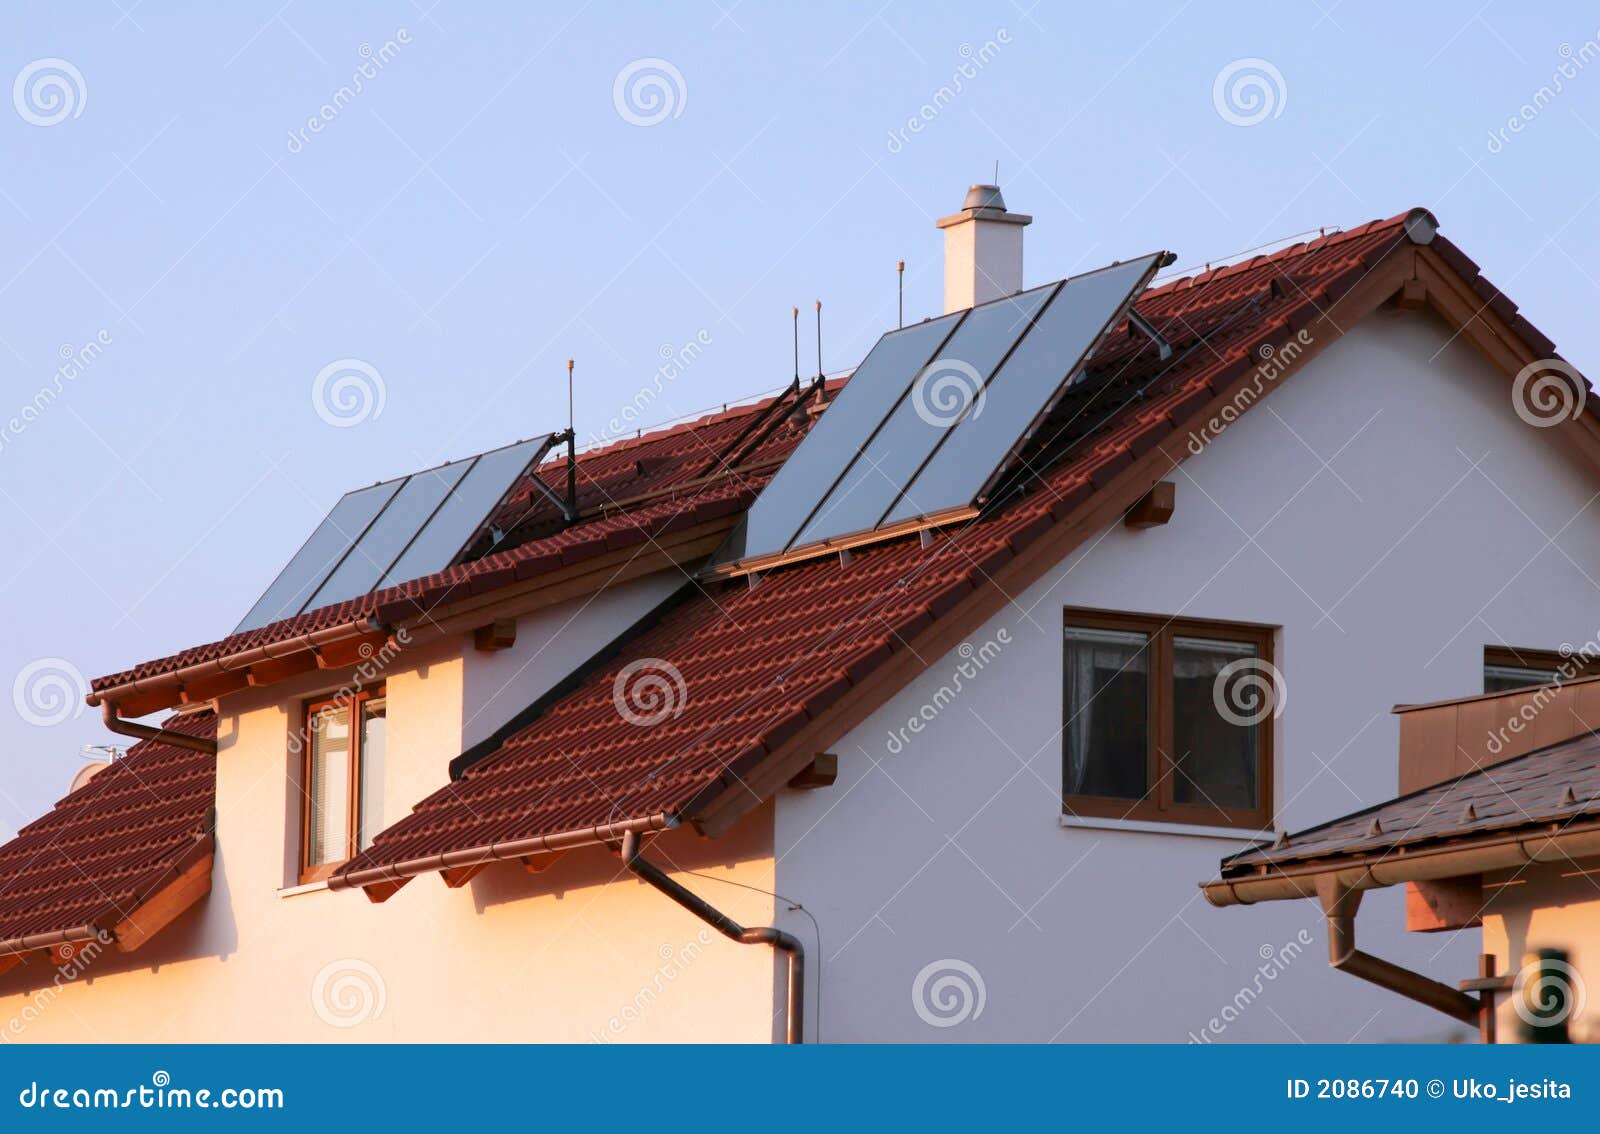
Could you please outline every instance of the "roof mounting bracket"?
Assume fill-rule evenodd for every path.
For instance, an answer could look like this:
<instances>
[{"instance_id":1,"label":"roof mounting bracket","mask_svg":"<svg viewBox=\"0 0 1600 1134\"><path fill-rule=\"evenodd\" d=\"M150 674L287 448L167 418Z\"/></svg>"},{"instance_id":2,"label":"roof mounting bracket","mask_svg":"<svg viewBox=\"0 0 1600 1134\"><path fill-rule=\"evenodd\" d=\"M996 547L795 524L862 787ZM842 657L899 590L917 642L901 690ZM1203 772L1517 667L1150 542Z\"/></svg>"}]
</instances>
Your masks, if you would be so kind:
<instances>
[{"instance_id":1,"label":"roof mounting bracket","mask_svg":"<svg viewBox=\"0 0 1600 1134\"><path fill-rule=\"evenodd\" d=\"M1130 307L1128 313L1129 324L1157 345L1160 360L1165 361L1173 355L1174 349L1171 344L1155 327L1151 322L1136 310Z\"/></svg>"}]
</instances>

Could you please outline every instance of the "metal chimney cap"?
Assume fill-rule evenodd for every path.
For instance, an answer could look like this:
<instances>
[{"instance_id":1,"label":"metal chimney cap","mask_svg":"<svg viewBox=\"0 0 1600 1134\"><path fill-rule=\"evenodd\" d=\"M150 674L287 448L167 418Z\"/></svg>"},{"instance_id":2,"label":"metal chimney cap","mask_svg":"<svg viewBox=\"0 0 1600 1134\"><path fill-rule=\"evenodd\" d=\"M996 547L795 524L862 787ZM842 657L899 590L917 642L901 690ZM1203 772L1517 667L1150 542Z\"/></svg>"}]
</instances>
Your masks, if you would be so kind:
<instances>
[{"instance_id":1,"label":"metal chimney cap","mask_svg":"<svg viewBox=\"0 0 1600 1134\"><path fill-rule=\"evenodd\" d=\"M970 186L963 204L962 209L993 209L1003 212L1007 209L999 186L991 184L975 184Z\"/></svg>"},{"instance_id":2,"label":"metal chimney cap","mask_svg":"<svg viewBox=\"0 0 1600 1134\"><path fill-rule=\"evenodd\" d=\"M961 210L937 221L937 227L943 229L974 220L994 221L1024 226L1031 223L1032 216L1008 212L999 186L992 184L974 184L969 187Z\"/></svg>"}]
</instances>

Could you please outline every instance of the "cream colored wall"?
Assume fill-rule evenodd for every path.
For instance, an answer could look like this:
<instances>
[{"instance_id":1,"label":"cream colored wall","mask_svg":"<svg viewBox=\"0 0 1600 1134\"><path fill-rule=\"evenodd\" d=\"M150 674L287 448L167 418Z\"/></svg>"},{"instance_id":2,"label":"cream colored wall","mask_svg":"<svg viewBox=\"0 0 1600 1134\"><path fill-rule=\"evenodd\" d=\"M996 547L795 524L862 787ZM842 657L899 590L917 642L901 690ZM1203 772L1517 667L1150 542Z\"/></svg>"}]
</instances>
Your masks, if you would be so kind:
<instances>
[{"instance_id":1,"label":"cream colored wall","mask_svg":"<svg viewBox=\"0 0 1600 1134\"><path fill-rule=\"evenodd\" d=\"M36 964L0 977L0 1040L45 1041L771 1041L783 1021L774 1013L778 966L771 950L731 943L620 869L617 857L598 847L573 852L540 875L513 863L492 865L461 889L451 890L435 874L415 879L385 903L374 906L359 892L282 894L293 873L298 821L289 738L305 699L337 689L338 679L316 674L289 687L238 695L223 704L219 723L217 854L212 895L136 954L103 953L88 962L87 977L54 987L54 970ZM516 651L490 659L459 640L436 643L388 676L389 750L383 808L390 823L447 780L446 764L462 750L463 726L481 730L484 704L522 705L561 675L544 646L571 618L575 604L521 620ZM772 923L772 899L722 882L769 883L773 873L770 807L715 843L678 830L651 844L652 858L713 876L683 880L748 925ZM562 633L567 664L583 659L650 608L672 584L659 580L624 587Z\"/></svg>"},{"instance_id":2,"label":"cream colored wall","mask_svg":"<svg viewBox=\"0 0 1600 1134\"><path fill-rule=\"evenodd\" d=\"M1497 973L1517 973L1528 952L1544 948L1565 949L1574 972L1574 986L1583 989L1583 1010L1568 1022L1573 1039L1591 1043L1600 1042L1600 859L1527 868L1485 878L1490 887L1482 933L1483 951L1495 956ZM1519 1019L1511 996L1500 998L1497 1027L1499 1042L1518 1042Z\"/></svg>"}]
</instances>

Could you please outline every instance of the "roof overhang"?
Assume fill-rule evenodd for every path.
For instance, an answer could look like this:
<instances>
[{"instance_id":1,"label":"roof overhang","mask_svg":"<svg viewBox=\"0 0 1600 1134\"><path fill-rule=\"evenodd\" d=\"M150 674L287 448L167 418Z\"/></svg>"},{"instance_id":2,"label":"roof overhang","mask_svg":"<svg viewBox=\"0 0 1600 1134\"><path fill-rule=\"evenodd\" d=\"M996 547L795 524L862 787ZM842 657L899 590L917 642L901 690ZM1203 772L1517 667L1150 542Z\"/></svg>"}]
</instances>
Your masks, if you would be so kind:
<instances>
[{"instance_id":1,"label":"roof overhang","mask_svg":"<svg viewBox=\"0 0 1600 1134\"><path fill-rule=\"evenodd\" d=\"M1376 853L1328 858L1320 861L1284 866L1265 866L1202 884L1204 895L1215 907L1318 896L1318 880L1335 880L1346 889L1360 890L1470 876L1542 863L1560 863L1600 855L1600 819L1579 824L1544 823L1538 826L1465 837L1430 845L1402 846Z\"/></svg>"},{"instance_id":2,"label":"roof overhang","mask_svg":"<svg viewBox=\"0 0 1600 1134\"><path fill-rule=\"evenodd\" d=\"M436 872L443 874L452 887L461 885L485 866L498 861L519 860L535 871L543 868L542 856L559 854L578 847L619 843L627 832L654 833L678 827L678 821L674 816L658 814L617 821L582 829L456 850L351 872L336 873L328 881L329 890L362 888L373 902L384 902L413 877Z\"/></svg>"},{"instance_id":3,"label":"roof overhang","mask_svg":"<svg viewBox=\"0 0 1600 1134\"><path fill-rule=\"evenodd\" d=\"M35 933L0 941L0 974L38 955L45 955L57 965L73 958L82 943L96 941L113 944L119 952L129 953L139 948L210 892L214 857L214 837L209 833L141 889L141 897L131 910L108 909L88 923Z\"/></svg>"},{"instance_id":4,"label":"roof overhang","mask_svg":"<svg viewBox=\"0 0 1600 1134\"><path fill-rule=\"evenodd\" d=\"M217 699L246 689L272 686L309 671L346 669L382 657L387 668L408 651L452 634L468 634L497 618L512 617L590 594L625 581L678 566L699 563L714 551L738 518L739 509L726 515L653 536L629 547L593 554L573 563L541 563L536 570L517 567L478 579L432 602L401 599L384 604L374 614L92 691L87 698L89 705L114 704L122 717L139 717L163 710L202 707Z\"/></svg>"}]
</instances>

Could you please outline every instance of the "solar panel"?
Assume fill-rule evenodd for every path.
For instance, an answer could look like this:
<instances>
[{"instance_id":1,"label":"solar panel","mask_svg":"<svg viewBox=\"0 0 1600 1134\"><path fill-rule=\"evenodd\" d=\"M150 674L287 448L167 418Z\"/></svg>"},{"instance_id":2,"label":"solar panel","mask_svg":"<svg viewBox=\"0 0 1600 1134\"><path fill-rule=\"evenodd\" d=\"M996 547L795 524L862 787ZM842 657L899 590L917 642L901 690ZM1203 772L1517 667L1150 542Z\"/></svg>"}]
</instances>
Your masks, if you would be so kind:
<instances>
[{"instance_id":1,"label":"solar panel","mask_svg":"<svg viewBox=\"0 0 1600 1134\"><path fill-rule=\"evenodd\" d=\"M933 360L919 370L897 405L795 539L801 546L836 536L873 529L942 440L963 406L973 397L1026 330L1034 316L1060 285L1054 284L973 308Z\"/></svg>"},{"instance_id":2,"label":"solar panel","mask_svg":"<svg viewBox=\"0 0 1600 1134\"><path fill-rule=\"evenodd\" d=\"M923 517L935 510L929 505L980 499L1012 457L1019 451L1084 362L1099 337L1120 318L1124 309L1141 292L1161 262L1160 254L1116 265L1069 279L986 387L982 403L964 415L949 432L940 448L909 484L898 504L883 518L884 525Z\"/></svg>"},{"instance_id":3,"label":"solar panel","mask_svg":"<svg viewBox=\"0 0 1600 1134\"><path fill-rule=\"evenodd\" d=\"M717 559L731 561L784 551L822 499L842 468L870 438L873 429L892 409L918 373L965 313L960 311L882 336L805 438L767 484Z\"/></svg>"},{"instance_id":4,"label":"solar panel","mask_svg":"<svg viewBox=\"0 0 1600 1134\"><path fill-rule=\"evenodd\" d=\"M455 563L477 539L518 480L539 463L561 436L552 435L521 442L349 493L339 501L236 628L235 632L256 628L319 607L352 599L379 588L435 573Z\"/></svg>"},{"instance_id":5,"label":"solar panel","mask_svg":"<svg viewBox=\"0 0 1600 1134\"><path fill-rule=\"evenodd\" d=\"M449 464L408 477L362 536L349 550L306 605L312 609L357 597L373 589L386 570L427 521L473 461Z\"/></svg>"},{"instance_id":6,"label":"solar panel","mask_svg":"<svg viewBox=\"0 0 1600 1134\"><path fill-rule=\"evenodd\" d=\"M247 614L235 631L255 628L298 613L336 565L345 551L357 540L394 494L402 482L397 480L350 492L338 502Z\"/></svg>"},{"instance_id":7,"label":"solar panel","mask_svg":"<svg viewBox=\"0 0 1600 1134\"><path fill-rule=\"evenodd\" d=\"M1052 407L1102 335L1122 317L1168 255L1159 253L1111 266L883 335L821 418L772 479L707 570L718 575L801 549L854 543L880 529L916 521L970 514Z\"/></svg>"},{"instance_id":8,"label":"solar panel","mask_svg":"<svg viewBox=\"0 0 1600 1134\"><path fill-rule=\"evenodd\" d=\"M551 444L545 438L483 453L460 479L459 486L447 496L434 515L379 581L380 588L432 574L455 561L471 544L525 470L540 463Z\"/></svg>"}]
</instances>

